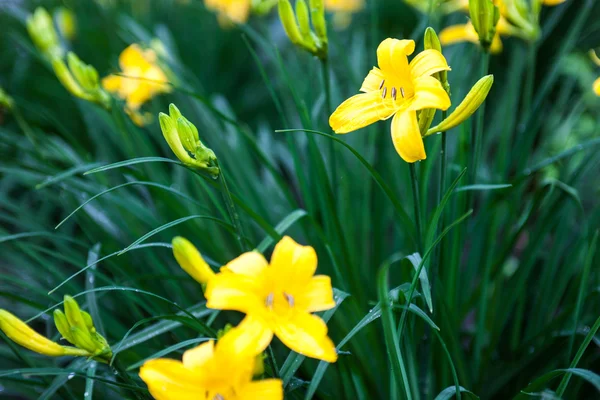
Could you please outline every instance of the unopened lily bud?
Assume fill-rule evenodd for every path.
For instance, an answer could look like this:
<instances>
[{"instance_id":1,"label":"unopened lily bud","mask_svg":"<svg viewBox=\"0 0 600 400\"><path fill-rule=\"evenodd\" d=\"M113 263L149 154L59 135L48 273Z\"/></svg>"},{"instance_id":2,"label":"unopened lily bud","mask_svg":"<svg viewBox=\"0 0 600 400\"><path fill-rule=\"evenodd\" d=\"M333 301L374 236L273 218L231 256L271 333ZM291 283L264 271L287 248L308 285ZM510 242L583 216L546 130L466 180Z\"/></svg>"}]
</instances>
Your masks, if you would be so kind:
<instances>
[{"instance_id":1,"label":"unopened lily bud","mask_svg":"<svg viewBox=\"0 0 600 400\"><path fill-rule=\"evenodd\" d=\"M0 309L0 329L12 340L23 347L38 353L50 356L58 356L67 355L64 347L54 342L39 334L18 318L7 311Z\"/></svg>"},{"instance_id":2,"label":"unopened lily bud","mask_svg":"<svg viewBox=\"0 0 600 400\"><path fill-rule=\"evenodd\" d=\"M182 163L189 167L202 170L216 178L219 174L219 170L216 156L213 151L205 146L199 138L197 128L190 121L183 117L177 107L171 104L169 108L170 115L159 113L159 121L163 135L169 146L173 152Z\"/></svg>"},{"instance_id":3,"label":"unopened lily bud","mask_svg":"<svg viewBox=\"0 0 600 400\"><path fill-rule=\"evenodd\" d=\"M424 37L424 50L430 49L435 50L442 53L442 49L440 41L438 36L434 29L430 27L428 27L425 32ZM450 86L447 77L447 73L446 69L436 73L443 87L450 96Z\"/></svg>"},{"instance_id":4,"label":"unopened lily bud","mask_svg":"<svg viewBox=\"0 0 600 400\"><path fill-rule=\"evenodd\" d=\"M64 298L64 308L67 319L72 331L74 327L89 335L89 330L78 304L71 296L65 295Z\"/></svg>"},{"instance_id":5,"label":"unopened lily bud","mask_svg":"<svg viewBox=\"0 0 600 400\"><path fill-rule=\"evenodd\" d=\"M59 309L55 309L53 313L54 321L58 331L64 339L71 343L75 342L74 341L71 335L70 326L65 314Z\"/></svg>"},{"instance_id":6,"label":"unopened lily bud","mask_svg":"<svg viewBox=\"0 0 600 400\"><path fill-rule=\"evenodd\" d=\"M327 43L328 38L327 35L327 28L325 16L325 9L323 0L309 0L310 4L311 14L313 26L315 30L317 36L322 42Z\"/></svg>"},{"instance_id":7,"label":"unopened lily bud","mask_svg":"<svg viewBox=\"0 0 600 400\"><path fill-rule=\"evenodd\" d=\"M13 106L14 102L12 98L1 88L0 89L0 107L2 107L6 108L10 110Z\"/></svg>"},{"instance_id":8,"label":"unopened lily bud","mask_svg":"<svg viewBox=\"0 0 600 400\"><path fill-rule=\"evenodd\" d=\"M57 25L62 36L67 40L71 40L75 37L76 33L76 21L75 16L73 12L63 7L59 8L55 14Z\"/></svg>"},{"instance_id":9,"label":"unopened lily bud","mask_svg":"<svg viewBox=\"0 0 600 400\"><path fill-rule=\"evenodd\" d=\"M296 17L298 22L299 28L301 34L306 41L307 37L311 41L311 34L310 19L308 7L305 0L296 0L295 8L296 10Z\"/></svg>"},{"instance_id":10,"label":"unopened lily bud","mask_svg":"<svg viewBox=\"0 0 600 400\"><path fill-rule=\"evenodd\" d=\"M202 257L200 253L192 243L186 239L178 236L172 239L173 253L180 267L194 279L204 287L215 274L215 273Z\"/></svg>"},{"instance_id":11,"label":"unopened lily bud","mask_svg":"<svg viewBox=\"0 0 600 400\"><path fill-rule=\"evenodd\" d=\"M95 90L99 87L98 77L98 73L93 67L82 62L73 52L69 52L67 56L67 60L68 66L72 74L76 80L83 89L87 91Z\"/></svg>"},{"instance_id":12,"label":"unopened lily bud","mask_svg":"<svg viewBox=\"0 0 600 400\"><path fill-rule=\"evenodd\" d=\"M292 6L288 0L279 0L279 4L278 9L280 18L284 29L288 37L293 44L299 45L303 45L303 38L294 13Z\"/></svg>"},{"instance_id":13,"label":"unopened lily bud","mask_svg":"<svg viewBox=\"0 0 600 400\"><path fill-rule=\"evenodd\" d=\"M478 35L480 43L485 50L488 51L492 43L496 30L496 26L500 17L500 13L498 7L495 6L492 0L469 0L469 9L471 21Z\"/></svg>"},{"instance_id":14,"label":"unopened lily bud","mask_svg":"<svg viewBox=\"0 0 600 400\"><path fill-rule=\"evenodd\" d=\"M94 325L93 320L90 314L82 310L81 309L81 314L83 318L85 324L89 331L92 333L96 332L95 326Z\"/></svg>"},{"instance_id":15,"label":"unopened lily bud","mask_svg":"<svg viewBox=\"0 0 600 400\"><path fill-rule=\"evenodd\" d=\"M53 58L52 65L56 75L59 80L68 91L75 96L90 102L94 102L108 109L110 106L110 96L100 87L98 73L94 67L83 62L73 53L69 52L67 56L68 67L61 58Z\"/></svg>"},{"instance_id":16,"label":"unopened lily bud","mask_svg":"<svg viewBox=\"0 0 600 400\"><path fill-rule=\"evenodd\" d=\"M463 100L449 116L436 126L429 129L425 135L426 136L439 132L443 132L453 128L459 125L471 116L480 106L486 98L493 84L494 79L493 75L487 75L479 80L471 89Z\"/></svg>"},{"instance_id":17,"label":"unopened lily bud","mask_svg":"<svg viewBox=\"0 0 600 400\"><path fill-rule=\"evenodd\" d=\"M47 58L51 59L63 56L63 50L60 45L56 31L54 27L52 19L46 10L42 7L38 7L31 16L27 19L26 24L28 32L35 45Z\"/></svg>"},{"instance_id":18,"label":"unopened lily bud","mask_svg":"<svg viewBox=\"0 0 600 400\"><path fill-rule=\"evenodd\" d=\"M79 348L87 351L92 354L97 351L95 342L93 341L91 336L89 332L83 331L80 327L71 325L70 330L71 336L73 340L72 344Z\"/></svg>"},{"instance_id":19,"label":"unopened lily bud","mask_svg":"<svg viewBox=\"0 0 600 400\"><path fill-rule=\"evenodd\" d=\"M88 100L92 99L84 92L83 88L79 85L77 81L73 76L67 66L62 59L58 58L54 58L52 61L52 65L55 73L57 77L63 86L72 94L77 97Z\"/></svg>"}]
</instances>

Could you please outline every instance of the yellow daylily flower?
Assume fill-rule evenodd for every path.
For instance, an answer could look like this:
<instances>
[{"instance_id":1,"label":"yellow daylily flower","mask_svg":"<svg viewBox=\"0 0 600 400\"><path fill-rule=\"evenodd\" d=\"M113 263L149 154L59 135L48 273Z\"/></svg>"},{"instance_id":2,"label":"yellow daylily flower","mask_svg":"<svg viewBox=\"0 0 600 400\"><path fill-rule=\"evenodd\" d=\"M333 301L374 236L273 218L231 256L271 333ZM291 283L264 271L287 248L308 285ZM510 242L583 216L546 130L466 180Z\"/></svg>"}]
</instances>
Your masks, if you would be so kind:
<instances>
[{"instance_id":1,"label":"yellow daylily flower","mask_svg":"<svg viewBox=\"0 0 600 400\"><path fill-rule=\"evenodd\" d=\"M598 96L600 96L600 77L596 79L593 84L593 89L594 93Z\"/></svg>"},{"instance_id":2,"label":"yellow daylily flower","mask_svg":"<svg viewBox=\"0 0 600 400\"><path fill-rule=\"evenodd\" d=\"M565 2L567 0L542 0L542 4L546 5L547 6L553 6L561 4Z\"/></svg>"},{"instance_id":3,"label":"yellow daylily flower","mask_svg":"<svg viewBox=\"0 0 600 400\"><path fill-rule=\"evenodd\" d=\"M268 379L257 381L252 381L255 359L255 353L244 351L239 352L234 343L239 332L237 327L230 331L217 342L211 340L185 352L181 361L169 359L156 359L148 361L141 367L139 375L147 385L152 396L158 400L252 400L256 399L267 400L283 400L283 390L282 381L278 379Z\"/></svg>"},{"instance_id":4,"label":"yellow daylily flower","mask_svg":"<svg viewBox=\"0 0 600 400\"><path fill-rule=\"evenodd\" d=\"M229 26L233 23L239 24L247 22L250 13L251 5L251 0L205 0L204 3L207 8L217 13L218 21L220 25L225 27Z\"/></svg>"},{"instance_id":5,"label":"yellow daylily flower","mask_svg":"<svg viewBox=\"0 0 600 400\"><path fill-rule=\"evenodd\" d=\"M110 92L116 93L118 96L126 100L126 105L128 109L133 110L139 109L141 105L156 95L161 93L170 92L170 86L166 84L168 80L165 73L157 64L157 57L155 52L150 49L142 50L138 44L132 44L124 50L119 57L119 64L124 76L112 75L105 77L102 81L103 87Z\"/></svg>"},{"instance_id":6,"label":"yellow daylily flower","mask_svg":"<svg viewBox=\"0 0 600 400\"><path fill-rule=\"evenodd\" d=\"M380 120L386 120L393 116L391 127L392 140L396 150L403 160L412 163L426 158L424 146L417 118L417 110L433 108L447 110L451 105L449 96L438 80L430 75L437 72L450 70L445 58L438 50L430 49L420 52L409 64L407 56L413 53L415 46L414 40L400 40L387 38L378 46L377 55L379 68L375 67L369 72L360 89L364 93L353 96L342 103L331 116L329 122L333 130L339 134L347 133L361 128Z\"/></svg>"},{"instance_id":7,"label":"yellow daylily flower","mask_svg":"<svg viewBox=\"0 0 600 400\"><path fill-rule=\"evenodd\" d=\"M450 26L442 30L439 35L439 38L442 45L450 45L462 42L469 42L479 44L479 37L471 22L467 22L469 23ZM493 55L501 52L503 48L502 42L500 38L500 21L497 27L496 33L493 38L492 43L490 47L490 51ZM502 16L500 20L503 20Z\"/></svg>"},{"instance_id":8,"label":"yellow daylily flower","mask_svg":"<svg viewBox=\"0 0 600 400\"><path fill-rule=\"evenodd\" d=\"M240 324L234 341L237 348L254 348L255 354L265 350L274 334L289 348L306 356L332 362L338 360L334 344L327 335L327 326L321 318L310 313L330 309L335 306L331 281L328 276L320 275L314 276L317 266L317 254L311 246L302 246L286 235L275 247L270 265L259 252L246 252L220 269L222 271L210 280L205 294L208 308L245 312L246 316Z\"/></svg>"},{"instance_id":9,"label":"yellow daylily flower","mask_svg":"<svg viewBox=\"0 0 600 400\"><path fill-rule=\"evenodd\" d=\"M338 29L343 29L349 26L352 18L352 14L361 11L364 7L364 0L325 0L324 3L325 9L330 12L334 13L333 20L334 26Z\"/></svg>"},{"instance_id":10,"label":"yellow daylily flower","mask_svg":"<svg viewBox=\"0 0 600 400\"><path fill-rule=\"evenodd\" d=\"M600 59L597 55L594 49L591 49L589 52L590 57L594 63L595 65L600 66ZM600 77L594 81L594 82L592 86L593 88L594 93L598 96L600 96Z\"/></svg>"}]
</instances>

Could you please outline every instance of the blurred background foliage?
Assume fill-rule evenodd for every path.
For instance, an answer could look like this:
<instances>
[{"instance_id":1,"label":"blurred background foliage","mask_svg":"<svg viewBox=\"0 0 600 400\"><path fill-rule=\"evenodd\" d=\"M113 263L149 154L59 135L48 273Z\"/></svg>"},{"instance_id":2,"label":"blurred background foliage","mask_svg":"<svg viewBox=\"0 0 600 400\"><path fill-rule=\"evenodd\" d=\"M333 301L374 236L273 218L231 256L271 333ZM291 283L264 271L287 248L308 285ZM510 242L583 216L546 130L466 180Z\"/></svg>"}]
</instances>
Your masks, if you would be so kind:
<instances>
[{"instance_id":1,"label":"blurred background foliage","mask_svg":"<svg viewBox=\"0 0 600 400\"><path fill-rule=\"evenodd\" d=\"M16 111L0 113L0 306L24 318L38 316L30 323L39 332L58 339L49 313L39 314L60 302L64 294L77 295L113 348L117 349L134 374L140 361L164 349L202 334L179 313L178 306L192 311L197 318L218 327L230 319L204 308L201 288L178 267L168 246L173 235L187 236L216 268L240 253L217 184L173 164L150 162L88 175L82 173L98 166L139 157L173 157L162 136L155 116L174 102L198 128L202 141L214 150L236 198L249 245L270 252L274 241L282 232L317 248L320 273L332 275L333 285L349 295L328 325L336 344L360 322L372 322L368 315L377 302L377 271L384 260L416 252L414 239L386 195L354 153L325 137L303 132L274 132L279 129L302 128L329 132L320 62L289 44L275 11L264 17L254 16L246 25L224 29L200 1L151 0L41 1L3 0L0 5L0 86L15 100ZM427 265L434 310L426 313L441 330L438 337L423 319L412 316L401 340L415 397L427 400L454 383L444 348L450 353L461 385L485 399L510 399L535 379L552 370L567 367L599 314L600 260L590 247L591 237L600 224L599 186L600 100L590 88L600 71L589 59L587 51L600 46L600 4L594 1L570 0L560 7L543 9L542 37L532 63L528 44L514 38L504 39L504 52L490 59L495 82L486 104L483 157L474 182L460 181L458 186L511 184L500 190L464 190L453 194L444 214L447 225L464 213L469 194L473 196L474 214L446 236ZM110 113L68 94L30 41L23 21L39 5L54 13L62 6L74 12L77 33L63 44L105 76L118 71L118 54L131 43L160 44L161 63L172 71L173 92L153 99L142 108L155 118L144 127L136 127L123 112L120 99ZM385 37L414 38L420 50L425 26L437 28L467 21L463 13L428 18L399 0L370 1L345 30L329 29L333 105L356 93L366 72L376 63L375 48ZM314 394L316 398L401 398L391 376L380 323L370 323L341 348L345 354L324 372L315 360L307 360L285 388L290 399ZM0 340L0 394L6 398L128 398L109 370L85 360L48 359L19 348ZM387 123L379 123L339 139L350 145L381 175L406 213L413 215L408 167L392 149ZM443 48L449 63L453 104L459 102L479 76L479 48L471 43ZM426 140L428 159L418 164L424 213L430 217L437 205L439 134ZM449 183L470 163L470 122L449 132ZM598 398L593 382L573 377L564 398ZM597 372L600 368L600 338L592 333L593 340L577 366ZM414 268L406 261L391 268L391 279L399 294L412 279ZM72 211L101 192L57 229L53 229ZM526 85L534 85L531 103L523 99ZM283 348L275 347L280 366L287 357ZM534 390L556 389L558 379ZM195 215L170 228L164 224ZM422 292L415 303L426 311ZM115 254L136 242L122 255Z\"/></svg>"}]
</instances>

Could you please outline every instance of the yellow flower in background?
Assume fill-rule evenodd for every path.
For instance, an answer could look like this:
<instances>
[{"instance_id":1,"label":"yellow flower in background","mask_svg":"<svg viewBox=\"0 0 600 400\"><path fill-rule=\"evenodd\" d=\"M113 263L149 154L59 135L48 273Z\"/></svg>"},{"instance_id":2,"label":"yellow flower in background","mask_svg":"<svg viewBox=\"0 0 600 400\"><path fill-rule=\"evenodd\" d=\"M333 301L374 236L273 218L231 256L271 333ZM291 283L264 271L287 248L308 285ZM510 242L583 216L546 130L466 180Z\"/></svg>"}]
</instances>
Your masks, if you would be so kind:
<instances>
[{"instance_id":1,"label":"yellow flower in background","mask_svg":"<svg viewBox=\"0 0 600 400\"><path fill-rule=\"evenodd\" d=\"M600 59L597 55L595 51L596 50L591 49L589 53L590 57L595 64L600 67ZM593 88L594 93L598 96L600 96L600 77L594 81L592 88L593 86Z\"/></svg>"},{"instance_id":2,"label":"yellow flower in background","mask_svg":"<svg viewBox=\"0 0 600 400\"><path fill-rule=\"evenodd\" d=\"M331 281L328 276L320 275L314 276L317 266L317 255L311 246L302 246L286 235L275 247L270 265L259 252L246 252L220 269L222 271L210 280L205 294L208 308L240 311L247 315L237 328L238 334L231 340L238 349L254 348L254 355L264 350L275 335L289 348L306 356L332 362L338 360L334 344L327 335L327 326L321 318L310 313L330 309L335 306Z\"/></svg>"},{"instance_id":3,"label":"yellow flower in background","mask_svg":"<svg viewBox=\"0 0 600 400\"><path fill-rule=\"evenodd\" d=\"M329 121L333 130L339 134L351 132L381 120L386 120L393 116L391 127L392 140L398 154L407 162L415 162L427 158L417 119L417 110L434 108L444 110L450 107L450 99L440 82L431 75L437 72L450 70L445 58L439 51L431 49L420 52L409 64L407 56L414 52L415 44L413 40L400 40L387 38L378 46L377 55L379 68L374 67L365 79L360 89L364 93L353 96L342 103L331 116Z\"/></svg>"},{"instance_id":4,"label":"yellow flower in background","mask_svg":"<svg viewBox=\"0 0 600 400\"><path fill-rule=\"evenodd\" d=\"M63 37L70 41L74 39L76 35L77 31L77 27L75 14L70 10L61 6L55 13L55 16L59 30Z\"/></svg>"},{"instance_id":5,"label":"yellow flower in background","mask_svg":"<svg viewBox=\"0 0 600 400\"><path fill-rule=\"evenodd\" d=\"M250 12L251 4L251 0L205 0L204 3L208 9L216 12L219 24L225 27L229 26L233 23L239 24L247 22Z\"/></svg>"},{"instance_id":6,"label":"yellow flower in background","mask_svg":"<svg viewBox=\"0 0 600 400\"><path fill-rule=\"evenodd\" d=\"M443 29L440 33L439 37L442 45L450 45L463 42L469 42L479 44L479 37L471 22L465 23L467 24L454 25ZM496 33L493 38L490 48L490 52L494 54L501 53L503 46L500 36L502 34L504 35L510 32L509 26L503 18L501 17L496 28Z\"/></svg>"},{"instance_id":7,"label":"yellow flower in background","mask_svg":"<svg viewBox=\"0 0 600 400\"><path fill-rule=\"evenodd\" d=\"M546 5L547 6L553 6L561 4L565 2L567 0L542 0L542 4Z\"/></svg>"},{"instance_id":8,"label":"yellow flower in background","mask_svg":"<svg viewBox=\"0 0 600 400\"><path fill-rule=\"evenodd\" d=\"M343 29L349 26L352 18L352 14L361 11L364 7L364 0L324 0L325 9L330 12L334 13L333 20L334 26L338 29Z\"/></svg>"},{"instance_id":9,"label":"yellow flower in background","mask_svg":"<svg viewBox=\"0 0 600 400\"><path fill-rule=\"evenodd\" d=\"M239 332L238 328L233 328L216 343L211 340L185 352L181 361L170 359L156 359L148 361L141 367L139 375L147 385L152 396L159 400L180 400L184 399L205 400L283 400L283 394L282 381L278 379L268 379L256 381L252 381L253 372L256 360L256 354L251 351L238 351L234 342Z\"/></svg>"},{"instance_id":10,"label":"yellow flower in background","mask_svg":"<svg viewBox=\"0 0 600 400\"><path fill-rule=\"evenodd\" d=\"M157 57L155 52L150 49L142 50L138 44L132 44L123 51L119 57L119 63L121 70L123 76L111 75L102 80L103 87L110 92L116 93L118 96L126 100L126 106L131 111L135 111L139 109L141 105L156 95L162 93L170 92L170 86L167 84L168 80L165 73L157 64Z\"/></svg>"}]
</instances>

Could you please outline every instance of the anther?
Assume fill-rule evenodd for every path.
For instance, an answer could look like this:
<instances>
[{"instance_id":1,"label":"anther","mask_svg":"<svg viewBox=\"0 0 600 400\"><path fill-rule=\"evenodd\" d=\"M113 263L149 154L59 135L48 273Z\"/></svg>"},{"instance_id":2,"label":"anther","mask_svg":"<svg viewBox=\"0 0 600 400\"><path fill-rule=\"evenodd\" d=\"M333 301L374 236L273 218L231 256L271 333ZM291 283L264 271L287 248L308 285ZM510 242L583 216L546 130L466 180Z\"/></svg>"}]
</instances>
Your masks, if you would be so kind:
<instances>
[{"instance_id":1,"label":"anther","mask_svg":"<svg viewBox=\"0 0 600 400\"><path fill-rule=\"evenodd\" d=\"M379 88L379 90L381 90L385 82L385 79L381 81Z\"/></svg>"},{"instance_id":2,"label":"anther","mask_svg":"<svg viewBox=\"0 0 600 400\"><path fill-rule=\"evenodd\" d=\"M213 398L212 400L225 400L223 396L221 394L217 393Z\"/></svg>"},{"instance_id":3,"label":"anther","mask_svg":"<svg viewBox=\"0 0 600 400\"><path fill-rule=\"evenodd\" d=\"M287 301L290 307L294 307L295 301L293 296L288 294L284 292L283 294Z\"/></svg>"},{"instance_id":4,"label":"anther","mask_svg":"<svg viewBox=\"0 0 600 400\"><path fill-rule=\"evenodd\" d=\"M387 87L384 87L382 93L382 98L385 98L387 93Z\"/></svg>"},{"instance_id":5,"label":"anther","mask_svg":"<svg viewBox=\"0 0 600 400\"><path fill-rule=\"evenodd\" d=\"M395 99L396 101L397 91L395 87L394 86L391 91L391 95L394 101Z\"/></svg>"},{"instance_id":6,"label":"anther","mask_svg":"<svg viewBox=\"0 0 600 400\"><path fill-rule=\"evenodd\" d=\"M401 86L400 91L403 99L405 97L405 93L403 88Z\"/></svg>"},{"instance_id":7,"label":"anther","mask_svg":"<svg viewBox=\"0 0 600 400\"><path fill-rule=\"evenodd\" d=\"M273 293L270 293L267 297L265 301L265 305L269 308L271 308L273 307L274 295Z\"/></svg>"}]
</instances>

